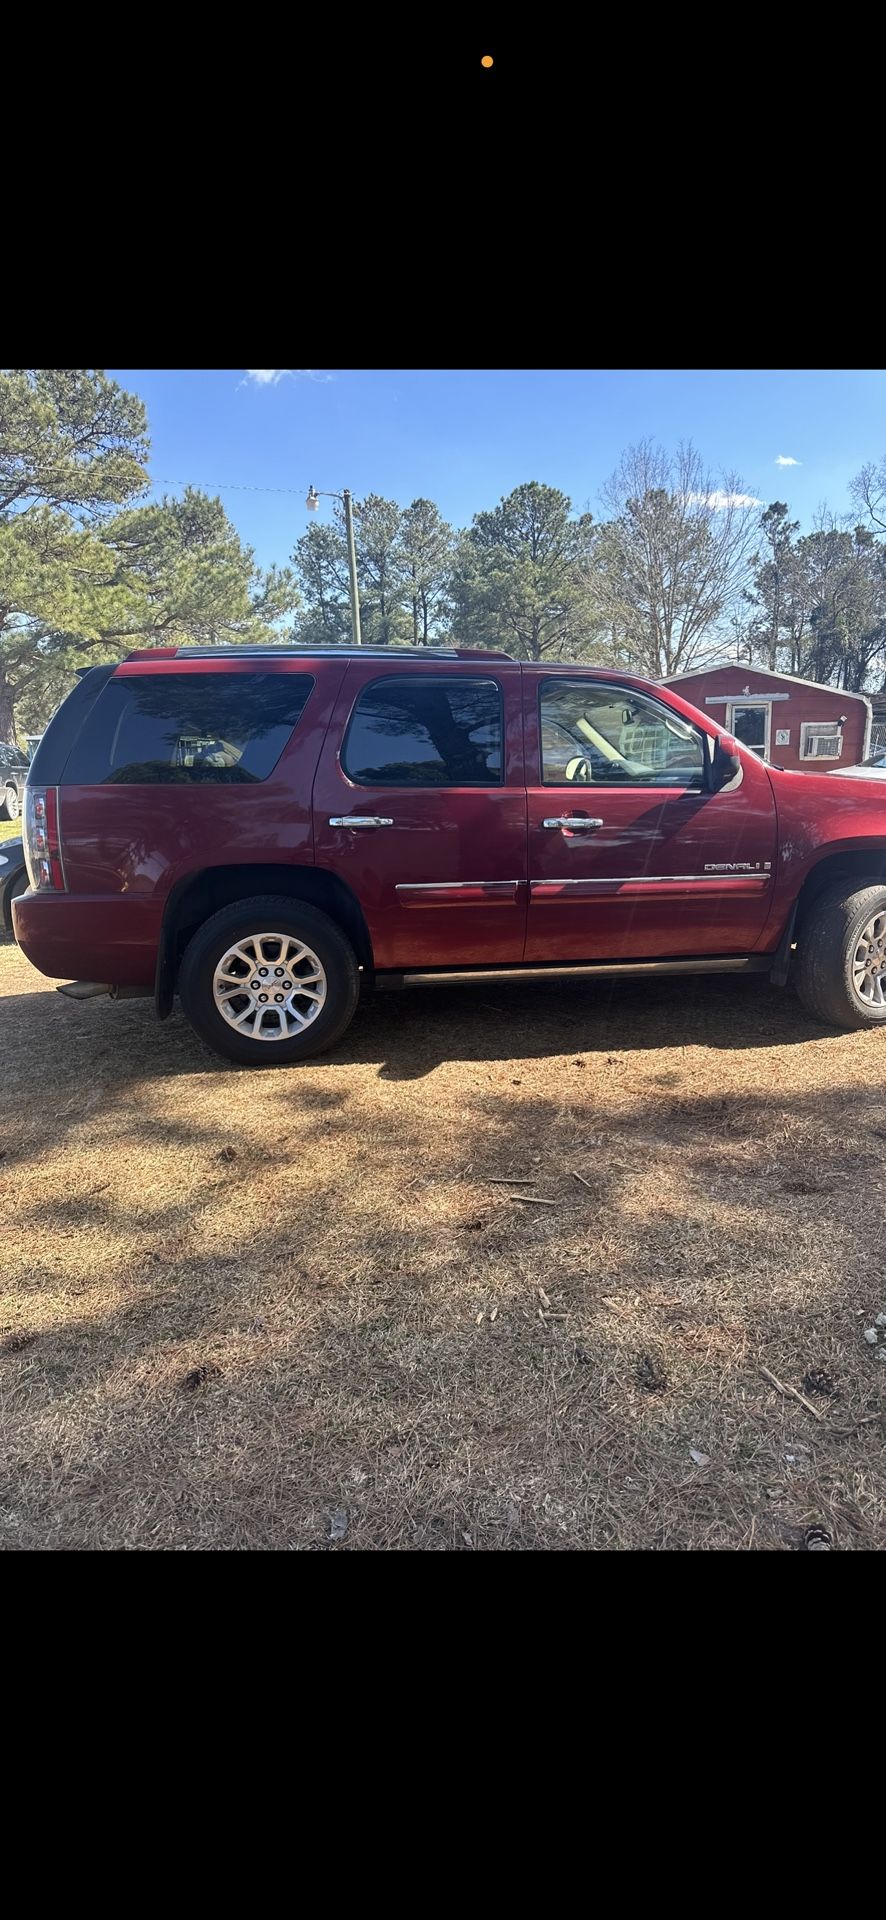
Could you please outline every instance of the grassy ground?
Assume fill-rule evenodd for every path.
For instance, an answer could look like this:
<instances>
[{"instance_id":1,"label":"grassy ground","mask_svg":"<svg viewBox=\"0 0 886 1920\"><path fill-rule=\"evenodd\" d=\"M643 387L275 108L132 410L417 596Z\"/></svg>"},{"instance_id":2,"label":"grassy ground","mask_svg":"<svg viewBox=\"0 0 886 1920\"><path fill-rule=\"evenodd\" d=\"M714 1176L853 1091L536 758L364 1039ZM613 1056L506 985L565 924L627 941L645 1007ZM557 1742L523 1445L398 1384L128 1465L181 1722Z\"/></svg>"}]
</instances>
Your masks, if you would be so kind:
<instances>
[{"instance_id":1,"label":"grassy ground","mask_svg":"<svg viewBox=\"0 0 886 1920\"><path fill-rule=\"evenodd\" d=\"M886 1417L886 1385L886 1365L862 1334L885 1304L886 1034L834 1035L810 1023L793 1000L752 979L454 989L371 999L336 1054L303 1070L234 1071L206 1054L179 1017L158 1028L148 1004L66 1003L12 947L0 945L0 1051L5 1099L0 1188L0 1544L10 1547L532 1549L797 1549L816 1524L843 1550L886 1546ZM808 1397L820 1420L762 1378L761 1366Z\"/></svg>"}]
</instances>

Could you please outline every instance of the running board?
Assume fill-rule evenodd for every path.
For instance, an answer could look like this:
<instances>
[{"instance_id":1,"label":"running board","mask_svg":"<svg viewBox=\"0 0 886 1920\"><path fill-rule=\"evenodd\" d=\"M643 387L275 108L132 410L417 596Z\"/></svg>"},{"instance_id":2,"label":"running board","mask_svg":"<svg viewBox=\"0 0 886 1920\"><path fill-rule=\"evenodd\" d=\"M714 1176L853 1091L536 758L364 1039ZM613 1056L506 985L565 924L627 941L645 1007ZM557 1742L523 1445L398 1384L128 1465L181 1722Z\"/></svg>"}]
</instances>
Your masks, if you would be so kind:
<instances>
[{"instance_id":1,"label":"running board","mask_svg":"<svg viewBox=\"0 0 886 1920\"><path fill-rule=\"evenodd\" d=\"M701 975L726 972L770 972L773 962L773 955L747 956L638 962L589 962L572 965L526 965L503 968L492 968L375 973L375 985L378 989L506 982L563 977L625 977L653 975Z\"/></svg>"}]
</instances>

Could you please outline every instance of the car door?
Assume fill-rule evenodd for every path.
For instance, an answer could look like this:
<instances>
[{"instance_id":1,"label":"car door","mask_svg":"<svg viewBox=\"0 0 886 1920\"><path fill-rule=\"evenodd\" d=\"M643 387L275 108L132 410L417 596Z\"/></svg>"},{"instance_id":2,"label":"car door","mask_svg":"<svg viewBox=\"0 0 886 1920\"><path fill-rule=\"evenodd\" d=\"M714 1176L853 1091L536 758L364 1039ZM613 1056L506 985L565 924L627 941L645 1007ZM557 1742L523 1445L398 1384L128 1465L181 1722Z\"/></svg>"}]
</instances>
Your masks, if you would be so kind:
<instances>
[{"instance_id":1,"label":"car door","mask_svg":"<svg viewBox=\"0 0 886 1920\"><path fill-rule=\"evenodd\" d=\"M24 754L12 744L0 743L0 806L8 817L16 818L21 808L29 764ZM14 805L10 807L9 802L14 796Z\"/></svg>"},{"instance_id":2,"label":"car door","mask_svg":"<svg viewBox=\"0 0 886 1920\"><path fill-rule=\"evenodd\" d=\"M776 855L776 815L766 769L752 753L741 753L741 773L719 793L711 789L709 736L685 703L608 675L532 668L524 673L524 711L528 783L529 898L526 961L649 959L748 952L760 937L770 907Z\"/></svg>"},{"instance_id":3,"label":"car door","mask_svg":"<svg viewBox=\"0 0 886 1920\"><path fill-rule=\"evenodd\" d=\"M431 661L405 665L394 656L391 661L359 661L348 667L315 777L313 805L316 863L339 876L358 898L367 921L376 965L379 969L436 968L519 962L523 953L526 910L526 801L522 747L520 672L517 664Z\"/></svg>"}]
</instances>

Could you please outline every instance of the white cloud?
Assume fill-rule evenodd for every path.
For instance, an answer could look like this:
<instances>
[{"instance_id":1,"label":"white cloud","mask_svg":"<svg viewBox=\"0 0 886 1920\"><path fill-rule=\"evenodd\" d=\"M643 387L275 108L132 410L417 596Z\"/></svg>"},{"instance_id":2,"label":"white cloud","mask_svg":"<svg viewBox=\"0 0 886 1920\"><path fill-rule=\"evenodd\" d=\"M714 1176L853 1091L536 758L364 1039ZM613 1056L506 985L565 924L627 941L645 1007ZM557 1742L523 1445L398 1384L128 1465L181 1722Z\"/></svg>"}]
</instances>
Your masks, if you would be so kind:
<instances>
[{"instance_id":1,"label":"white cloud","mask_svg":"<svg viewBox=\"0 0 886 1920\"><path fill-rule=\"evenodd\" d=\"M732 507L753 507L762 505L763 501L754 496L739 492L727 492L720 489L716 489L706 494L692 493L687 496L689 501L694 504L705 504L715 510L721 510Z\"/></svg>"},{"instance_id":2,"label":"white cloud","mask_svg":"<svg viewBox=\"0 0 886 1920\"><path fill-rule=\"evenodd\" d=\"M802 463L792 456L786 456L779 454L776 458L774 464L782 468L799 467Z\"/></svg>"},{"instance_id":3,"label":"white cloud","mask_svg":"<svg viewBox=\"0 0 886 1920\"><path fill-rule=\"evenodd\" d=\"M246 370L244 379L238 384L251 384L258 387L275 386L285 379L290 378L321 383L331 382L333 374L315 370L303 369L287 369L253 370Z\"/></svg>"}]
</instances>

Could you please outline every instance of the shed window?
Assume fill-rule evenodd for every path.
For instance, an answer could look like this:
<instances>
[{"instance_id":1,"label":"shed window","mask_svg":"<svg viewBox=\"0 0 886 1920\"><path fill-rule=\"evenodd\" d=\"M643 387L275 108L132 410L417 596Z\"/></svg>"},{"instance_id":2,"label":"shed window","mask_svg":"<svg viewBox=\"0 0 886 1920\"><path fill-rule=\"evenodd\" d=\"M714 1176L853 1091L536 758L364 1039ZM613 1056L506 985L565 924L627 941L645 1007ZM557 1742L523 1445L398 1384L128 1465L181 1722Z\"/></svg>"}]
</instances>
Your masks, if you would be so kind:
<instances>
[{"instance_id":1,"label":"shed window","mask_svg":"<svg viewBox=\"0 0 886 1920\"><path fill-rule=\"evenodd\" d=\"M801 724L800 759L828 760L839 759L842 754L843 741L842 728L839 721L806 723Z\"/></svg>"}]
</instances>

